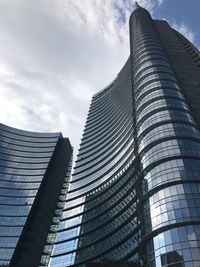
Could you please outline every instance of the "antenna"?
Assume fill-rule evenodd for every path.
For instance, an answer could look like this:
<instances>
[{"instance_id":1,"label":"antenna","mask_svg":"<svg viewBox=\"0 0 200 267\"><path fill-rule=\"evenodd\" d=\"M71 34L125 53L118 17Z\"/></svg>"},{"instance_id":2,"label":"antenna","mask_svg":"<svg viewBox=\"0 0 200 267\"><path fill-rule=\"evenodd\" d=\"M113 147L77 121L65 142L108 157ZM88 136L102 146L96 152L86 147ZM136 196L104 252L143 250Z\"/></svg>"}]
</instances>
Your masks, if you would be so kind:
<instances>
[{"instance_id":1,"label":"antenna","mask_svg":"<svg viewBox=\"0 0 200 267\"><path fill-rule=\"evenodd\" d=\"M136 8L140 8L141 6L137 3L139 2L135 1L135 6Z\"/></svg>"}]
</instances>

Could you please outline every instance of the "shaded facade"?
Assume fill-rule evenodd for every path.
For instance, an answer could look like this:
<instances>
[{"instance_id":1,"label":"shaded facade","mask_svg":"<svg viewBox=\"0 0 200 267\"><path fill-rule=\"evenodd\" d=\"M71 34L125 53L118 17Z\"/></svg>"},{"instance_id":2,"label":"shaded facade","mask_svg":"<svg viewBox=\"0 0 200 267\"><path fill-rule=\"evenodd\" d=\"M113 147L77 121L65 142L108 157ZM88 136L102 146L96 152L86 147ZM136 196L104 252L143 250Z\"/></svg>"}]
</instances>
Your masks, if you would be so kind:
<instances>
[{"instance_id":1,"label":"shaded facade","mask_svg":"<svg viewBox=\"0 0 200 267\"><path fill-rule=\"evenodd\" d=\"M0 124L0 266L19 267L34 267L39 266L42 253L47 242L47 236L53 225L52 220L56 215L55 213L58 208L58 204L61 202L59 198L64 187L68 180L67 173L70 169L72 149L68 139L62 137L61 133L41 133L29 132L20 130Z\"/></svg>"},{"instance_id":2,"label":"shaded facade","mask_svg":"<svg viewBox=\"0 0 200 267\"><path fill-rule=\"evenodd\" d=\"M68 194L50 262L49 267L78 266L92 266L96 263L109 264L122 262L128 266L155 267L167 266L174 267L200 267L200 126L200 53L186 38L170 27L166 21L153 20L147 10L138 6L130 18L130 56L125 65L116 78L110 85L93 97L86 123L73 176L69 188Z\"/></svg>"}]
</instances>

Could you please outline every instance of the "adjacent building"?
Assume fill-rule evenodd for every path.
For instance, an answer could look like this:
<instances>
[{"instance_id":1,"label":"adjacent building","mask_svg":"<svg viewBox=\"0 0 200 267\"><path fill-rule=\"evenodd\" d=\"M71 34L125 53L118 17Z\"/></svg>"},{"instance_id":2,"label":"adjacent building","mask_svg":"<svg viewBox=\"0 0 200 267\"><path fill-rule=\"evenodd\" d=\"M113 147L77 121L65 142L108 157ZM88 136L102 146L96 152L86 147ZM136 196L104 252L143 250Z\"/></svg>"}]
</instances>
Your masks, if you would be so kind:
<instances>
[{"instance_id":1,"label":"adjacent building","mask_svg":"<svg viewBox=\"0 0 200 267\"><path fill-rule=\"evenodd\" d=\"M59 215L62 210L67 188L71 164L72 152L72 148L68 139L62 137L61 133L38 133L19 130L2 124L0 124L0 266L19 267L34 267L39 266L41 257L44 250L50 243L58 223Z\"/></svg>"}]
</instances>

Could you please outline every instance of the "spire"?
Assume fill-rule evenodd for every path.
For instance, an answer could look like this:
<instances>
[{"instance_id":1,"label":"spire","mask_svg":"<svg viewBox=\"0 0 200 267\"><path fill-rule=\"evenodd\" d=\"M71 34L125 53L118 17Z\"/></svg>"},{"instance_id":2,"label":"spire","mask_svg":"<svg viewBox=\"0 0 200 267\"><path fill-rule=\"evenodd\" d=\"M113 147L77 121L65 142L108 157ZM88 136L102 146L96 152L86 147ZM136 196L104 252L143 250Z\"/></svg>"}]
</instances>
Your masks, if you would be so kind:
<instances>
[{"instance_id":1,"label":"spire","mask_svg":"<svg viewBox=\"0 0 200 267\"><path fill-rule=\"evenodd\" d=\"M139 2L135 1L135 6L136 8L140 8L141 6L137 3Z\"/></svg>"}]
</instances>

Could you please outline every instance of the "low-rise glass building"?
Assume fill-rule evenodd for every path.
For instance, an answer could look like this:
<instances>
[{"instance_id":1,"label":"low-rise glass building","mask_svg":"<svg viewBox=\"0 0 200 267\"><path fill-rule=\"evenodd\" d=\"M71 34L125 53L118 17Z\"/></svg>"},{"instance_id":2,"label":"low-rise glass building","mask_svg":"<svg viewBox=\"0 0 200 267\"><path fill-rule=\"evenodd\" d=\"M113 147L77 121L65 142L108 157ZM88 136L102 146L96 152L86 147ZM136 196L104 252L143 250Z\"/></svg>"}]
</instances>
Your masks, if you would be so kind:
<instances>
[{"instance_id":1,"label":"low-rise glass building","mask_svg":"<svg viewBox=\"0 0 200 267\"><path fill-rule=\"evenodd\" d=\"M47 235L53 233L52 228L54 224L52 220L56 217L56 212L63 200L61 199L63 187L67 187L70 169L72 152L72 148L68 139L62 137L61 133L38 133L19 130L2 124L0 124L0 266L19 267L34 267L39 266L42 253L44 249L44 246L48 244Z\"/></svg>"}]
</instances>

